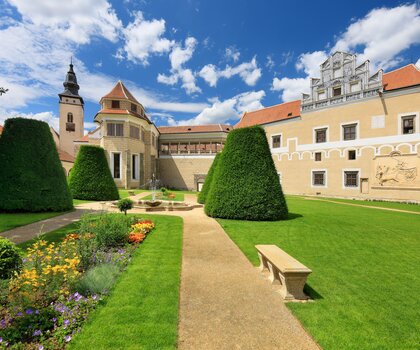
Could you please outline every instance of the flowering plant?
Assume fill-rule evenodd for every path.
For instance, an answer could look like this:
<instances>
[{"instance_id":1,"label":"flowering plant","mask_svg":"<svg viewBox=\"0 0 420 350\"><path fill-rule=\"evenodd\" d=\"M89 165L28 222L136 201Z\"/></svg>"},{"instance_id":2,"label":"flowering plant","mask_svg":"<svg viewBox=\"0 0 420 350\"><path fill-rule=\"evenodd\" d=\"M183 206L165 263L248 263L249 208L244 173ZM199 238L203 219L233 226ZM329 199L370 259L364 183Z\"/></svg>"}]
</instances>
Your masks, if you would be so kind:
<instances>
[{"instance_id":1,"label":"flowering plant","mask_svg":"<svg viewBox=\"0 0 420 350\"><path fill-rule=\"evenodd\" d=\"M146 234L148 233L155 227L154 224L151 220L141 220L135 223L136 224L131 225L131 233L141 233Z\"/></svg>"},{"instance_id":2,"label":"flowering plant","mask_svg":"<svg viewBox=\"0 0 420 350\"><path fill-rule=\"evenodd\" d=\"M48 244L45 240L40 240L35 243L27 251L27 257L24 261L24 265L20 274L16 274L11 280L9 286L9 301L17 304L21 306L29 305L35 307L42 307L57 299L61 295L65 296L69 294L69 285L76 279L79 274L78 267L80 260L77 254L76 247L76 243L74 239L68 239L59 244L52 243Z\"/></svg>"}]
</instances>

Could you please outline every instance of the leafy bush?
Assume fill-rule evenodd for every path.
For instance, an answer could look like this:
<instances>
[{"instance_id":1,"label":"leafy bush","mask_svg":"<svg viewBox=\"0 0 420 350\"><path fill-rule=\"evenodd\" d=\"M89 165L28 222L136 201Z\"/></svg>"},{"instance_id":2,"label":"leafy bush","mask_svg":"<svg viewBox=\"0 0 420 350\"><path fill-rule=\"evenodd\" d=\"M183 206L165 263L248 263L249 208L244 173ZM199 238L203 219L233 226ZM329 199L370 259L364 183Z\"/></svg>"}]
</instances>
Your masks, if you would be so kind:
<instances>
[{"instance_id":1,"label":"leafy bush","mask_svg":"<svg viewBox=\"0 0 420 350\"><path fill-rule=\"evenodd\" d=\"M131 223L132 223L132 218L121 215L115 215L109 214L105 215L99 216L95 223L95 226L92 233L95 235L95 239L97 243L99 248L111 247L115 247L120 246L127 242L127 239Z\"/></svg>"},{"instance_id":2,"label":"leafy bush","mask_svg":"<svg viewBox=\"0 0 420 350\"><path fill-rule=\"evenodd\" d=\"M6 121L0 141L0 182L2 186L0 193L0 211L14 212L19 211L37 212L44 211L64 211L73 208L72 199L67 184L65 175L48 124L44 122L30 119L18 118L11 118Z\"/></svg>"},{"instance_id":3,"label":"leafy bush","mask_svg":"<svg viewBox=\"0 0 420 350\"><path fill-rule=\"evenodd\" d=\"M201 190L199 194L198 195L198 203L204 204L206 200L208 193L210 190L212 184L214 173L215 170L219 162L222 153L218 153L215 157L215 158L209 170L205 179L205 181Z\"/></svg>"},{"instance_id":4,"label":"leafy bush","mask_svg":"<svg viewBox=\"0 0 420 350\"><path fill-rule=\"evenodd\" d=\"M120 199L117 203L117 206L122 213L123 211L126 216L127 214L127 210L129 210L133 208L133 202L131 199L127 198L122 198L124 199Z\"/></svg>"},{"instance_id":5,"label":"leafy bush","mask_svg":"<svg viewBox=\"0 0 420 350\"><path fill-rule=\"evenodd\" d=\"M0 237L0 279L7 279L13 276L15 271L19 271L22 265L22 259L20 253L20 251L14 243L5 238Z\"/></svg>"},{"instance_id":6,"label":"leafy bush","mask_svg":"<svg viewBox=\"0 0 420 350\"><path fill-rule=\"evenodd\" d=\"M115 265L111 264L103 264L94 267L88 270L74 285L74 289L81 294L86 296L90 294L103 294L109 292L113 286L120 272L119 268Z\"/></svg>"},{"instance_id":7,"label":"leafy bush","mask_svg":"<svg viewBox=\"0 0 420 350\"><path fill-rule=\"evenodd\" d=\"M266 137L265 132L260 126L237 129L229 133L228 138L218 165L214 172L211 187L206 199L205 210L208 216L223 218L249 220L275 220L286 219L288 215L287 205L282 190Z\"/></svg>"},{"instance_id":8,"label":"leafy bush","mask_svg":"<svg viewBox=\"0 0 420 350\"><path fill-rule=\"evenodd\" d=\"M119 199L119 193L110 171L104 149L96 146L91 146L85 145L80 147L74 166L69 177L69 185L73 198L85 200L114 200Z\"/></svg>"}]
</instances>

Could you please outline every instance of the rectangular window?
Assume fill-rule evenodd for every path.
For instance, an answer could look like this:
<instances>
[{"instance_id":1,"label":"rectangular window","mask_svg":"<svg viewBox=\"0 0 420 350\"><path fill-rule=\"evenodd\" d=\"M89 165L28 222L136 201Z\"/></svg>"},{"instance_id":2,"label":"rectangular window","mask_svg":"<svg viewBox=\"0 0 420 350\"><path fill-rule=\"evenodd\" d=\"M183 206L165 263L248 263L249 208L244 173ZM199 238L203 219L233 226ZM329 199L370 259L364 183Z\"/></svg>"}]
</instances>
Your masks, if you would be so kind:
<instances>
[{"instance_id":1,"label":"rectangular window","mask_svg":"<svg viewBox=\"0 0 420 350\"><path fill-rule=\"evenodd\" d=\"M322 159L321 152L316 152L315 155L315 161L321 161Z\"/></svg>"},{"instance_id":2,"label":"rectangular window","mask_svg":"<svg viewBox=\"0 0 420 350\"><path fill-rule=\"evenodd\" d=\"M170 153L173 154L177 154L178 152L178 144L170 144Z\"/></svg>"},{"instance_id":3,"label":"rectangular window","mask_svg":"<svg viewBox=\"0 0 420 350\"><path fill-rule=\"evenodd\" d=\"M130 137L132 138L139 139L140 137L140 129L137 127L130 125Z\"/></svg>"},{"instance_id":4,"label":"rectangular window","mask_svg":"<svg viewBox=\"0 0 420 350\"><path fill-rule=\"evenodd\" d=\"M351 160L355 160L356 158L356 151L354 150L349 150L348 153L348 159Z\"/></svg>"},{"instance_id":5,"label":"rectangular window","mask_svg":"<svg viewBox=\"0 0 420 350\"><path fill-rule=\"evenodd\" d=\"M313 186L325 186L325 171L313 171L312 174L312 182Z\"/></svg>"},{"instance_id":6,"label":"rectangular window","mask_svg":"<svg viewBox=\"0 0 420 350\"><path fill-rule=\"evenodd\" d=\"M357 187L358 185L358 176L359 172L357 171L345 171L344 174L344 183L345 187Z\"/></svg>"},{"instance_id":7,"label":"rectangular window","mask_svg":"<svg viewBox=\"0 0 420 350\"><path fill-rule=\"evenodd\" d=\"M319 91L318 94L318 100L322 100L326 98L326 94L325 90L321 90L323 91Z\"/></svg>"},{"instance_id":8,"label":"rectangular window","mask_svg":"<svg viewBox=\"0 0 420 350\"><path fill-rule=\"evenodd\" d=\"M113 178L116 179L120 179L121 177L121 153L112 153L112 168Z\"/></svg>"},{"instance_id":9,"label":"rectangular window","mask_svg":"<svg viewBox=\"0 0 420 350\"><path fill-rule=\"evenodd\" d=\"M405 134L413 134L415 131L415 116L408 116L406 117L402 117L402 133Z\"/></svg>"},{"instance_id":10,"label":"rectangular window","mask_svg":"<svg viewBox=\"0 0 420 350\"><path fill-rule=\"evenodd\" d=\"M341 89L341 87L337 87L333 88L333 95L334 97L339 96L342 94Z\"/></svg>"},{"instance_id":11,"label":"rectangular window","mask_svg":"<svg viewBox=\"0 0 420 350\"><path fill-rule=\"evenodd\" d=\"M137 154L133 154L132 157L132 180L139 180L139 155Z\"/></svg>"},{"instance_id":12,"label":"rectangular window","mask_svg":"<svg viewBox=\"0 0 420 350\"><path fill-rule=\"evenodd\" d=\"M133 103L131 103L131 111L137 113L137 105L136 105Z\"/></svg>"},{"instance_id":13,"label":"rectangular window","mask_svg":"<svg viewBox=\"0 0 420 350\"><path fill-rule=\"evenodd\" d=\"M281 146L281 135L274 135L276 136L272 136L272 148L280 148Z\"/></svg>"},{"instance_id":14,"label":"rectangular window","mask_svg":"<svg viewBox=\"0 0 420 350\"><path fill-rule=\"evenodd\" d=\"M107 136L123 136L123 124L115 123L108 123L107 126Z\"/></svg>"},{"instance_id":15,"label":"rectangular window","mask_svg":"<svg viewBox=\"0 0 420 350\"><path fill-rule=\"evenodd\" d=\"M115 109L119 109L120 107L120 101L116 100L112 100L111 105L112 108Z\"/></svg>"},{"instance_id":16,"label":"rectangular window","mask_svg":"<svg viewBox=\"0 0 420 350\"><path fill-rule=\"evenodd\" d=\"M357 124L352 124L348 125L344 125L343 128L343 139L346 140L355 140L357 136Z\"/></svg>"},{"instance_id":17,"label":"rectangular window","mask_svg":"<svg viewBox=\"0 0 420 350\"><path fill-rule=\"evenodd\" d=\"M179 146L179 152L184 154L188 153L188 144L186 143L180 143Z\"/></svg>"},{"instance_id":18,"label":"rectangular window","mask_svg":"<svg viewBox=\"0 0 420 350\"><path fill-rule=\"evenodd\" d=\"M160 152L163 154L168 154L169 152L169 144L161 144L160 147Z\"/></svg>"},{"instance_id":19,"label":"rectangular window","mask_svg":"<svg viewBox=\"0 0 420 350\"><path fill-rule=\"evenodd\" d=\"M327 128L322 128L324 129L319 129L315 130L315 139L316 143L322 143L327 141Z\"/></svg>"}]
</instances>

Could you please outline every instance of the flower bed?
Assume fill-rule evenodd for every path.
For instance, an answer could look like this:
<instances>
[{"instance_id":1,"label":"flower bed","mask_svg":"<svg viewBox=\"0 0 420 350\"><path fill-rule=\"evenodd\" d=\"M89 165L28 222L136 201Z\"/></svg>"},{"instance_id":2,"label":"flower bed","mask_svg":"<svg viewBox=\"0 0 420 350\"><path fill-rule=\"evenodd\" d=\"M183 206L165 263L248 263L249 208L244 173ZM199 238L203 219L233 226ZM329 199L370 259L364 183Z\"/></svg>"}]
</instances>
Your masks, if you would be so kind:
<instances>
[{"instance_id":1,"label":"flower bed","mask_svg":"<svg viewBox=\"0 0 420 350\"><path fill-rule=\"evenodd\" d=\"M27 251L20 267L9 280L2 280L0 314L0 347L16 349L63 349L75 334L79 332L87 316L109 292L120 273L126 269L136 248L154 227L153 222L123 215L108 214L99 216L88 215L81 219L79 232L70 234L61 243L48 243L42 239L33 244Z\"/></svg>"}]
</instances>

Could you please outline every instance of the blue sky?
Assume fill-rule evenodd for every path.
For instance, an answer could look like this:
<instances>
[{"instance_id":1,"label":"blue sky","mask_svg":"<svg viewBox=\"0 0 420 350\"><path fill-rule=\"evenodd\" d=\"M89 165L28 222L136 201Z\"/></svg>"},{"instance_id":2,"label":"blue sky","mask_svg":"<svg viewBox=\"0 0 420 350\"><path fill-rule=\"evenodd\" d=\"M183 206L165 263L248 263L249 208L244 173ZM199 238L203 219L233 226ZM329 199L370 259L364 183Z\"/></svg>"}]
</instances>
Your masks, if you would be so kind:
<instances>
[{"instance_id":1,"label":"blue sky","mask_svg":"<svg viewBox=\"0 0 420 350\"><path fill-rule=\"evenodd\" d=\"M58 104L57 93L61 92L63 80L72 55L85 103L86 130L93 127L92 120L99 108L98 99L109 91L118 79L122 79L146 109L156 125L223 123L236 123L244 112L253 110L298 98L309 87L309 76L317 76L319 64L333 51L342 50L357 53L360 61L370 58L372 73L381 67L386 71L411 63L420 65L420 2L384 1L362 1L342 2L320 1L203 1L185 0L171 1L155 0L151 1L69 0L65 2L50 0L0 0L0 85L10 90L0 98L0 124L8 117L19 115L44 120L57 128Z\"/></svg>"}]
</instances>

